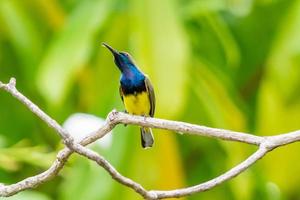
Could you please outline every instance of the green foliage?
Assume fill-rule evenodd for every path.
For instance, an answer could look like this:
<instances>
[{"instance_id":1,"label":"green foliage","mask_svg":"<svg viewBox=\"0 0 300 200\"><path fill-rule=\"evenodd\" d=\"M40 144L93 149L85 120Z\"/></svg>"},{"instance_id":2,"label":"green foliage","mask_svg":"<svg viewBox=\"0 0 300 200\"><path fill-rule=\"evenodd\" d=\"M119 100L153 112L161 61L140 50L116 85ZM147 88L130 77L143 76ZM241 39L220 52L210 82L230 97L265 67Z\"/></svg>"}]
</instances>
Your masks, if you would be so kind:
<instances>
[{"instance_id":1,"label":"green foliage","mask_svg":"<svg viewBox=\"0 0 300 200\"><path fill-rule=\"evenodd\" d=\"M109 53L99 45L104 41L117 49L130 52L142 70L148 74L155 88L157 100L156 117L180 120L210 126L248 132L260 135L276 134L299 129L300 109L300 11L300 0L246 0L242 1L208 0L148 0L144 1L102 0L85 1L71 0L50 0L46 1L32 0L0 0L0 80L5 82L12 76L16 77L18 88L43 109L61 123L71 114L77 112L91 113L103 118L114 108L123 110L118 91L118 72ZM196 184L214 177L246 158L255 149L246 145L172 133L154 129L156 140L155 147L146 151L140 148L138 127L120 126L113 132L113 142L109 149L93 147L111 161L118 170L150 189L171 189ZM6 93L0 91L0 181L6 183L12 183L45 170L55 158L55 154L61 147L59 138L42 122ZM300 181L299 143L275 151L242 175L208 192L191 196L185 199L298 199L300 195L298 188ZM137 194L113 181L103 170L85 159L74 156L58 177L40 186L33 192L26 191L10 199L121 199L140 199Z\"/></svg>"}]
</instances>

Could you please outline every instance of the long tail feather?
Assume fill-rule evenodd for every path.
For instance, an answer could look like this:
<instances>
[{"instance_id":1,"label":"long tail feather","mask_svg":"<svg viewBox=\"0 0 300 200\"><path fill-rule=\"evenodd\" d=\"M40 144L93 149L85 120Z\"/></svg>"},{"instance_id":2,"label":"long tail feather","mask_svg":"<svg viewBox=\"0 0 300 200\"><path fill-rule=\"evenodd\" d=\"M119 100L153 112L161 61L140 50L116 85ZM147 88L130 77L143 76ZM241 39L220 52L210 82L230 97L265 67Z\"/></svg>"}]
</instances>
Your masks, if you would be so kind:
<instances>
[{"instance_id":1,"label":"long tail feather","mask_svg":"<svg viewBox=\"0 0 300 200\"><path fill-rule=\"evenodd\" d=\"M153 146L154 140L152 132L153 131L149 128L145 127L141 127L140 129L141 133L141 143L143 148L148 148Z\"/></svg>"}]
</instances>

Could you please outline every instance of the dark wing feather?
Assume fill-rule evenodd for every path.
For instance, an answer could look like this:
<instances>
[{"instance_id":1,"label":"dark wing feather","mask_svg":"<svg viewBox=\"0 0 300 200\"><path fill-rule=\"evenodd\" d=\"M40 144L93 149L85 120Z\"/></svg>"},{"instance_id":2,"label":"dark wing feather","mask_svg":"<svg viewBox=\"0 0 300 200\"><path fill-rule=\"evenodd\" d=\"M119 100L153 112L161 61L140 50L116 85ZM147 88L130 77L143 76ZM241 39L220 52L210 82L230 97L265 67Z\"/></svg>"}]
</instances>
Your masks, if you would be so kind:
<instances>
[{"instance_id":1,"label":"dark wing feather","mask_svg":"<svg viewBox=\"0 0 300 200\"><path fill-rule=\"evenodd\" d=\"M119 88L119 93L122 100L122 102L124 102L123 98L123 94L122 87L121 84Z\"/></svg>"},{"instance_id":2,"label":"dark wing feather","mask_svg":"<svg viewBox=\"0 0 300 200\"><path fill-rule=\"evenodd\" d=\"M147 94L148 92L151 108L150 106L150 111L149 115L152 117L154 116L155 108L155 96L153 87L148 77L146 75L145 77L145 85L147 90Z\"/></svg>"}]
</instances>

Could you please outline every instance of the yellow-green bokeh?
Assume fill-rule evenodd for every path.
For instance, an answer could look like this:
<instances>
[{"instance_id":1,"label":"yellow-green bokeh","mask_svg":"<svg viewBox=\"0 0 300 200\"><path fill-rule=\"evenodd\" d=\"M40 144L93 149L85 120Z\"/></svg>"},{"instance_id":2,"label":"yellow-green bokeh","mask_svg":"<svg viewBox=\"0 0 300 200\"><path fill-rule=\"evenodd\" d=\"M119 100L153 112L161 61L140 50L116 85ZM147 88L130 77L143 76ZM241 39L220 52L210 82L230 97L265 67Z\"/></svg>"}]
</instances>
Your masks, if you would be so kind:
<instances>
[{"instance_id":1,"label":"yellow-green bokeh","mask_svg":"<svg viewBox=\"0 0 300 200\"><path fill-rule=\"evenodd\" d=\"M129 52L143 71L149 75L156 92L156 117L179 120L209 126L247 132L259 135L271 135L299 129L300 107L300 0L102 0L0 0L0 80L5 83L12 76L17 78L17 87L61 124L72 114L80 112L92 114L104 118L113 109L124 110L118 93L119 73L110 54L100 45L105 42L120 50ZM240 162L256 149L248 145L180 134L161 130L154 130L155 146L147 151L140 148L139 128L130 126L118 126L113 133L113 140L109 149L93 147L103 155L123 174L139 182L147 189L173 189L193 185L213 178ZM25 108L6 93L0 90L0 182L11 183L44 171L50 166L61 146L58 136ZM297 143L274 151L238 177L209 191L183 198L188 199L259 200L300 199L300 162L297 155L300 147ZM105 171L90 161L74 155L58 177L33 190L20 193L10 199L27 199L38 200L59 199L63 200L134 199L142 199L135 192L113 181Z\"/></svg>"}]
</instances>

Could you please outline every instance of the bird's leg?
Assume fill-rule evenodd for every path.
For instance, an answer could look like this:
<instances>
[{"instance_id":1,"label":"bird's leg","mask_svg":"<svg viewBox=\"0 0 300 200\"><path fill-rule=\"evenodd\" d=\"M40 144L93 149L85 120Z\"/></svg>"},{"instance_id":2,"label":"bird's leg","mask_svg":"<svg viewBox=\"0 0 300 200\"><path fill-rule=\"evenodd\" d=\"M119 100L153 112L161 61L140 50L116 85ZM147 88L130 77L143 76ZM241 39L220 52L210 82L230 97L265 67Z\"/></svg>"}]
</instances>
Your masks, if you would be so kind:
<instances>
[{"instance_id":1,"label":"bird's leg","mask_svg":"<svg viewBox=\"0 0 300 200\"><path fill-rule=\"evenodd\" d=\"M127 111L127 110L122 111L127 114L129 114ZM124 127L128 126L126 125L128 124L124 124Z\"/></svg>"},{"instance_id":2,"label":"bird's leg","mask_svg":"<svg viewBox=\"0 0 300 200\"><path fill-rule=\"evenodd\" d=\"M141 115L144 117L144 121L146 121L147 116L145 114Z\"/></svg>"}]
</instances>

